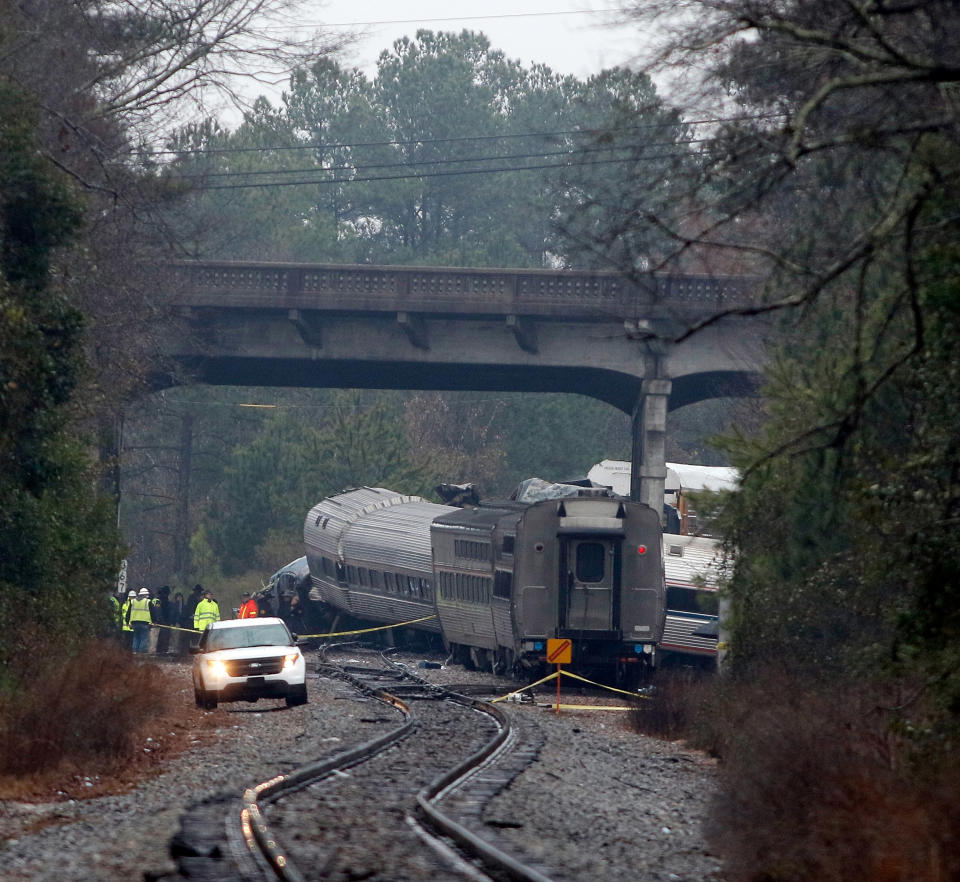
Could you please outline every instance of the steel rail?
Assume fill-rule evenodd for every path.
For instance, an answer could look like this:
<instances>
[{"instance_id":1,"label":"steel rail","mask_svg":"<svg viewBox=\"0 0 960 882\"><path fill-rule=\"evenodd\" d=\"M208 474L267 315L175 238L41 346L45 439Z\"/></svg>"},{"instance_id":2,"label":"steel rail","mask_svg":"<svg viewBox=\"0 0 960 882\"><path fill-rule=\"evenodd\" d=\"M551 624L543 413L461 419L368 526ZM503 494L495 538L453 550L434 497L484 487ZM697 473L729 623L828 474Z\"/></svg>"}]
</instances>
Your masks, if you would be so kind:
<instances>
[{"instance_id":1,"label":"steel rail","mask_svg":"<svg viewBox=\"0 0 960 882\"><path fill-rule=\"evenodd\" d=\"M338 770L348 768L370 758L409 735L418 724L408 705L398 698L382 690L376 690L346 675L357 688L399 710L406 717L403 725L366 742L322 760L301 767L288 774L280 775L246 790L242 796L241 831L249 850L260 855L273 871L277 878L286 882L305 882L305 878L293 863L272 833L263 816L261 806L271 803L288 793L308 785Z\"/></svg>"}]
</instances>

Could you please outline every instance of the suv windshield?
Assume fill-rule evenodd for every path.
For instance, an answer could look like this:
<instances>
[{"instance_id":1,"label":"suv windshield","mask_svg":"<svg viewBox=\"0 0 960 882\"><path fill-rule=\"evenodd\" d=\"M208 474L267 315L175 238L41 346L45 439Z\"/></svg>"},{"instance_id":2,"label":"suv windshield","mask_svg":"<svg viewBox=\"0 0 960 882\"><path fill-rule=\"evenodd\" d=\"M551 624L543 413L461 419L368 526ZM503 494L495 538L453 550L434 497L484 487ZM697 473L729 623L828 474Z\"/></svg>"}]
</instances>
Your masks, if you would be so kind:
<instances>
[{"instance_id":1,"label":"suv windshield","mask_svg":"<svg viewBox=\"0 0 960 882\"><path fill-rule=\"evenodd\" d=\"M263 626L214 629L208 630L205 635L205 641L203 647L205 651L272 645L291 645L291 635L283 624L273 624Z\"/></svg>"}]
</instances>

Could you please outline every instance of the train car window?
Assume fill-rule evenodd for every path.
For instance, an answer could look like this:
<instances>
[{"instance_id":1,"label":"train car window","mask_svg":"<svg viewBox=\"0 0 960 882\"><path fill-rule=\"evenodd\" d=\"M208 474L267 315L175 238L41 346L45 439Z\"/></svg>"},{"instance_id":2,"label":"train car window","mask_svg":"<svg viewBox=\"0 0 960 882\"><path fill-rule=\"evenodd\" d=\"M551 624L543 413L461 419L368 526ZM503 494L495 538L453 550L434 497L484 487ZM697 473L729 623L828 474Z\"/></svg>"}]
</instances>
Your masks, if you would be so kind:
<instances>
[{"instance_id":1,"label":"train car window","mask_svg":"<svg viewBox=\"0 0 960 882\"><path fill-rule=\"evenodd\" d=\"M372 569L369 570L370 583L372 587L381 588L383 587L382 575L380 571Z\"/></svg>"},{"instance_id":2,"label":"train car window","mask_svg":"<svg viewBox=\"0 0 960 882\"><path fill-rule=\"evenodd\" d=\"M345 582L347 579L347 575L346 570L342 562L337 561L336 566L336 577L338 581Z\"/></svg>"},{"instance_id":3,"label":"train car window","mask_svg":"<svg viewBox=\"0 0 960 882\"><path fill-rule=\"evenodd\" d=\"M468 540L458 539L454 539L454 550L455 556L463 559L481 561L489 559L490 553L490 544Z\"/></svg>"},{"instance_id":4,"label":"train car window","mask_svg":"<svg viewBox=\"0 0 960 882\"><path fill-rule=\"evenodd\" d=\"M408 576L407 579L407 591L409 596L415 596L416 592L416 577Z\"/></svg>"},{"instance_id":5,"label":"train car window","mask_svg":"<svg viewBox=\"0 0 960 882\"><path fill-rule=\"evenodd\" d=\"M493 593L495 597L505 598L510 599L512 592L512 572L503 570L497 570L494 578Z\"/></svg>"},{"instance_id":6,"label":"train car window","mask_svg":"<svg viewBox=\"0 0 960 882\"><path fill-rule=\"evenodd\" d=\"M576 556L576 577L579 582L586 583L596 583L602 581L604 577L605 549L604 544L593 542L581 542L577 545Z\"/></svg>"},{"instance_id":7,"label":"train car window","mask_svg":"<svg viewBox=\"0 0 960 882\"><path fill-rule=\"evenodd\" d=\"M358 576L356 567L352 565L347 565L347 571L348 581L354 584L358 583Z\"/></svg>"},{"instance_id":8,"label":"train car window","mask_svg":"<svg viewBox=\"0 0 960 882\"><path fill-rule=\"evenodd\" d=\"M502 553L506 555L511 555L514 553L515 537L511 535L507 536L504 536L502 542Z\"/></svg>"},{"instance_id":9,"label":"train car window","mask_svg":"<svg viewBox=\"0 0 960 882\"><path fill-rule=\"evenodd\" d=\"M432 602L434 598L433 593L433 586L430 581L425 579L423 583L424 585L424 595L425 599Z\"/></svg>"},{"instance_id":10,"label":"train car window","mask_svg":"<svg viewBox=\"0 0 960 882\"><path fill-rule=\"evenodd\" d=\"M358 580L359 584L365 586L369 585L369 574L367 569L361 566L358 570Z\"/></svg>"},{"instance_id":11,"label":"train car window","mask_svg":"<svg viewBox=\"0 0 960 882\"><path fill-rule=\"evenodd\" d=\"M718 615L719 602L716 592L673 586L667 586L667 608L672 610L709 615Z\"/></svg>"}]
</instances>

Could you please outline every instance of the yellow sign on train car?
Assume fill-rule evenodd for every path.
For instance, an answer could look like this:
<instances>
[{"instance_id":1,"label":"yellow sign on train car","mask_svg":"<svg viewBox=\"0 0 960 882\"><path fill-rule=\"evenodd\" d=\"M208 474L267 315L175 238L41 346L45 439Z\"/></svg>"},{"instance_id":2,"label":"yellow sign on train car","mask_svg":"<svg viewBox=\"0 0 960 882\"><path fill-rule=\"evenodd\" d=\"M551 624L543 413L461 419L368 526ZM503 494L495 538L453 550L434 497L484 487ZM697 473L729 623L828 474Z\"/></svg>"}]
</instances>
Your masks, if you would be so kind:
<instances>
[{"instance_id":1,"label":"yellow sign on train car","mask_svg":"<svg viewBox=\"0 0 960 882\"><path fill-rule=\"evenodd\" d=\"M572 660L572 640L565 638L551 638L547 640L547 649L546 658L548 663L553 664L570 664Z\"/></svg>"}]
</instances>

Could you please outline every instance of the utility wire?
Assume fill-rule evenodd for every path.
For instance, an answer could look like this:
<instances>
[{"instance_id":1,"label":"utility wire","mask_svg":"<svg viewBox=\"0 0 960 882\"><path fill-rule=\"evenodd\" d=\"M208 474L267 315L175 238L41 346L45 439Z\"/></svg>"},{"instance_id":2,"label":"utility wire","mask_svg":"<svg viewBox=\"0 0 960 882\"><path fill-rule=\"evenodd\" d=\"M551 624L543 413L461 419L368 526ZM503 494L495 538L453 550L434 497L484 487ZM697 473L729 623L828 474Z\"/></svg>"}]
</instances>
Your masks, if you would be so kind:
<instances>
[{"instance_id":1,"label":"utility wire","mask_svg":"<svg viewBox=\"0 0 960 882\"><path fill-rule=\"evenodd\" d=\"M440 138L422 138L398 140L325 143L315 142L292 145L266 145L246 147L210 147L131 151L130 155L148 157L164 156L211 155L256 152L307 150L325 150L370 147L402 146L538 138L556 138L566 136L593 136L659 129L767 119L782 116L784 114L763 114L654 123L611 129L597 128L557 130L553 131L461 136Z\"/></svg>"},{"instance_id":2,"label":"utility wire","mask_svg":"<svg viewBox=\"0 0 960 882\"><path fill-rule=\"evenodd\" d=\"M314 26L323 27L356 27L403 24L421 24L427 22L443 22L493 20L520 18L532 18L571 15L594 15L612 13L622 13L623 9L615 8L592 10L565 10L534 12L526 12L480 15L469 15L445 17L425 17L414 19L341 22L321 22Z\"/></svg>"},{"instance_id":3,"label":"utility wire","mask_svg":"<svg viewBox=\"0 0 960 882\"><path fill-rule=\"evenodd\" d=\"M332 184L348 184L379 181L393 181L471 175L587 167L620 163L627 163L660 159L676 158L674 154L665 154L662 156L617 158L579 163L552 163L484 169L469 169L454 171L429 172L393 175L372 175L364 177L316 179L305 180L262 182L255 182L243 184L215 184L197 187L198 191L245 189L294 186L316 186Z\"/></svg>"},{"instance_id":4,"label":"utility wire","mask_svg":"<svg viewBox=\"0 0 960 882\"><path fill-rule=\"evenodd\" d=\"M590 148L583 148L573 151L569 150L467 157L451 159L427 159L388 163L353 164L334 167L304 167L289 169L262 169L243 171L201 172L176 175L177 179L202 179L263 176L268 175L282 175L324 172L358 172L373 169L396 168L411 168L419 166L438 166L477 162L503 161L558 156L574 157L617 150L636 150L640 148L680 146L703 142L707 139L689 139L673 142L650 142L642 144L607 145Z\"/></svg>"}]
</instances>

